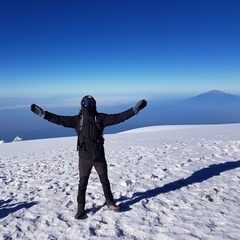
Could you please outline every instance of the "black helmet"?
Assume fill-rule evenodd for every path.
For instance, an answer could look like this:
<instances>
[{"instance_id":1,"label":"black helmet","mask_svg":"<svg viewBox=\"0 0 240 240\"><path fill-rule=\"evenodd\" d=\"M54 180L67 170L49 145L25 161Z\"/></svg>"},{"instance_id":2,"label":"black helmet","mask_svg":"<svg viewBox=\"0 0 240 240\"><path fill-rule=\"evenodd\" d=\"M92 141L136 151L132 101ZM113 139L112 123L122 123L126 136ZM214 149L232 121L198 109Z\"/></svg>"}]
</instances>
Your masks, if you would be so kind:
<instances>
[{"instance_id":1,"label":"black helmet","mask_svg":"<svg viewBox=\"0 0 240 240\"><path fill-rule=\"evenodd\" d=\"M83 109L83 107L86 108L91 108L96 107L96 100L90 95L86 95L81 101L81 105Z\"/></svg>"}]
</instances>

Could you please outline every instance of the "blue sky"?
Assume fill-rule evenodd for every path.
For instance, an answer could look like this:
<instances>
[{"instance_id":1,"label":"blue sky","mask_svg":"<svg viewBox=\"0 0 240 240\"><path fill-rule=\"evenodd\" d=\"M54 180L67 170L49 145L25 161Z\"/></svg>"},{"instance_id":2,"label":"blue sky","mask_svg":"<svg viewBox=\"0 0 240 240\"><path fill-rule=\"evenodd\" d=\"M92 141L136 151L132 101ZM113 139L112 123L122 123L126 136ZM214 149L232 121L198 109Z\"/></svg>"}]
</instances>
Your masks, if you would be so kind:
<instances>
[{"instance_id":1,"label":"blue sky","mask_svg":"<svg viewBox=\"0 0 240 240\"><path fill-rule=\"evenodd\" d=\"M112 102L122 102L135 99L182 95L191 96L215 89L234 94L240 94L240 0L234 0L67 0L8 0L0 2L0 77L1 81L0 92L0 97L4 98L41 99L40 103L60 101L71 104L80 100L85 94L91 94L104 102L105 97L112 98Z\"/></svg>"}]
</instances>

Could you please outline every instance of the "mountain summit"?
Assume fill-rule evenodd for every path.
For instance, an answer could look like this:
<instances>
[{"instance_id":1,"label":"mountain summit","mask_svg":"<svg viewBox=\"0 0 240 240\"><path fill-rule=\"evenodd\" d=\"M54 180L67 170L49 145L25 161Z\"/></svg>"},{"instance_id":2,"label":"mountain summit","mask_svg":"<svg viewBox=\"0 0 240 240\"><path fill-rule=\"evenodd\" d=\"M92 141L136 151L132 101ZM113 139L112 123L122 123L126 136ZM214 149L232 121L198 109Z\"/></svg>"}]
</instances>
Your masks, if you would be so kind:
<instances>
[{"instance_id":1,"label":"mountain summit","mask_svg":"<svg viewBox=\"0 0 240 240\"><path fill-rule=\"evenodd\" d=\"M236 123L240 123L240 97L217 90L213 90L190 98L189 98L173 102L167 105L159 107L159 113L156 113L156 116L152 116L151 119L156 119L154 123L171 125L172 124L178 125L181 124L215 124Z\"/></svg>"},{"instance_id":2,"label":"mountain summit","mask_svg":"<svg viewBox=\"0 0 240 240\"><path fill-rule=\"evenodd\" d=\"M240 97L230 94L217 90L214 90L207 92L194 97L190 98L184 100L185 103L198 104L206 104L223 105L236 104L240 104Z\"/></svg>"}]
</instances>

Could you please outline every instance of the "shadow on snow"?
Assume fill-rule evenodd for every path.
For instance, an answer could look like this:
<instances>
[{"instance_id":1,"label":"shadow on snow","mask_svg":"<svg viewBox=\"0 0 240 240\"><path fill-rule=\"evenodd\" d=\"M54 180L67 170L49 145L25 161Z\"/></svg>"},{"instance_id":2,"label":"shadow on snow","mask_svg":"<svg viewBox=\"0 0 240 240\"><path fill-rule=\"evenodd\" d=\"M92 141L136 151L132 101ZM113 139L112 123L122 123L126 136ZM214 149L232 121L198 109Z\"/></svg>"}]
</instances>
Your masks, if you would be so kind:
<instances>
[{"instance_id":1,"label":"shadow on snow","mask_svg":"<svg viewBox=\"0 0 240 240\"><path fill-rule=\"evenodd\" d=\"M236 161L228 162L218 164L214 164L207 167L199 170L195 172L190 176L184 179L180 179L176 181L166 184L163 186L152 189L145 192L138 192L134 193L132 198L121 204L121 207L122 211L126 211L130 210L130 206L144 199L154 197L160 194L166 193L180 189L187 186L195 183L199 183L209 179L215 176L219 175L223 172L234 169L240 167L240 160ZM118 199L121 200L126 200L126 198L124 199Z\"/></svg>"},{"instance_id":2,"label":"shadow on snow","mask_svg":"<svg viewBox=\"0 0 240 240\"><path fill-rule=\"evenodd\" d=\"M25 208L27 209L39 203L37 202L33 202L27 203L29 202L23 202L11 204L8 204L13 200L9 199L7 200L0 200L0 219L5 217L12 213L13 213L21 209Z\"/></svg>"}]
</instances>

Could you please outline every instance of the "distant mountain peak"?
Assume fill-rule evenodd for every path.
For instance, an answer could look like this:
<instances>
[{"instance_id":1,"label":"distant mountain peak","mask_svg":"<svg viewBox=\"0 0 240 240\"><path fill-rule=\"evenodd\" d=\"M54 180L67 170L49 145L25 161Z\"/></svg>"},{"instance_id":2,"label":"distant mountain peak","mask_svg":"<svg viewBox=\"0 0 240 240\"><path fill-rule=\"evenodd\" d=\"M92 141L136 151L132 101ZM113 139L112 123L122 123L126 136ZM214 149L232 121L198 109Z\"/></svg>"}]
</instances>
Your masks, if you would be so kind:
<instances>
[{"instance_id":1,"label":"distant mountain peak","mask_svg":"<svg viewBox=\"0 0 240 240\"><path fill-rule=\"evenodd\" d=\"M224 92L219 90L212 90L210 91L202 94L217 94L219 95L228 94Z\"/></svg>"},{"instance_id":2,"label":"distant mountain peak","mask_svg":"<svg viewBox=\"0 0 240 240\"><path fill-rule=\"evenodd\" d=\"M214 104L224 104L239 103L240 101L240 97L221 91L217 90L211 90L211 91L201 94L191 98L185 99L185 102L192 103L196 103L209 104L213 103Z\"/></svg>"},{"instance_id":3,"label":"distant mountain peak","mask_svg":"<svg viewBox=\"0 0 240 240\"><path fill-rule=\"evenodd\" d=\"M228 93L222 92L224 91L216 90L211 90L211 91L198 95L199 96L204 96L202 95L209 96L225 96L223 95L227 96L225 95L235 96Z\"/></svg>"}]
</instances>

